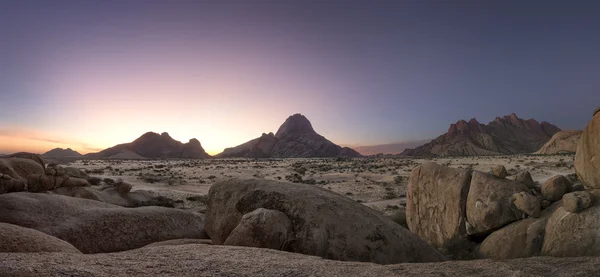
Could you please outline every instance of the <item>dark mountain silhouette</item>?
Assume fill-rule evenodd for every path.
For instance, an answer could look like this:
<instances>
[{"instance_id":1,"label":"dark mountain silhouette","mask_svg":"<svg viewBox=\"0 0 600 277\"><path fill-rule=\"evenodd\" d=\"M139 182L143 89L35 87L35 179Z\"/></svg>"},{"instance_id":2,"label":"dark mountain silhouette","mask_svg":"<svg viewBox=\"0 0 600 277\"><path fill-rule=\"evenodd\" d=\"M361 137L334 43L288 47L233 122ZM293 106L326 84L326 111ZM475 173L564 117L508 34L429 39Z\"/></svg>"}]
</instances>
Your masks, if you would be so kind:
<instances>
[{"instance_id":1,"label":"dark mountain silhouette","mask_svg":"<svg viewBox=\"0 0 600 277\"><path fill-rule=\"evenodd\" d=\"M82 155L76 151L73 150L69 148L65 149L61 148L55 148L43 154L42 153L42 157L81 157Z\"/></svg>"},{"instance_id":2,"label":"dark mountain silhouette","mask_svg":"<svg viewBox=\"0 0 600 277\"><path fill-rule=\"evenodd\" d=\"M211 157L204 150L197 139L192 139L187 143L182 143L172 138L165 132L159 135L158 133L149 132L130 143L120 144L96 153L87 154L86 157L91 158L114 158L118 159L171 158L203 159Z\"/></svg>"},{"instance_id":3,"label":"dark mountain silhouette","mask_svg":"<svg viewBox=\"0 0 600 277\"><path fill-rule=\"evenodd\" d=\"M468 121L461 120L456 123L451 125L446 133L428 143L414 149L407 149L400 155L407 156L457 156L480 155L493 155L527 153L532 153L536 151L548 141L556 133L560 131L558 127L547 122L540 123L533 119L526 120L519 118L515 113L500 118L498 117L487 125L479 123L475 118Z\"/></svg>"},{"instance_id":4,"label":"dark mountain silhouette","mask_svg":"<svg viewBox=\"0 0 600 277\"><path fill-rule=\"evenodd\" d=\"M235 147L225 149L218 157L237 157L260 158L282 158L305 157L358 157L362 155L350 148L338 146L315 132L309 120L304 116L300 114L293 114L283 123L275 134L271 133L267 134L263 133L261 137L257 138Z\"/></svg>"}]
</instances>

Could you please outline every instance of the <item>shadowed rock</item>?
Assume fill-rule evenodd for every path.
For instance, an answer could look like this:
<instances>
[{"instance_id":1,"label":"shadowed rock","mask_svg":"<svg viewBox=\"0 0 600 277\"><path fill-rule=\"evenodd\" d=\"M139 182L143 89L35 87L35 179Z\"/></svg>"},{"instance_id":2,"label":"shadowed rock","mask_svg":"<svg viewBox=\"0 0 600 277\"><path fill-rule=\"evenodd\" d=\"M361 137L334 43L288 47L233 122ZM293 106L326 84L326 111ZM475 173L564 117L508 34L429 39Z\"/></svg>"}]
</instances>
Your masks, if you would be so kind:
<instances>
[{"instance_id":1,"label":"shadowed rock","mask_svg":"<svg viewBox=\"0 0 600 277\"><path fill-rule=\"evenodd\" d=\"M58 195L19 192L0 195L0 222L8 223L34 229L59 238L68 242L84 253L114 252L137 248L154 242L172 239L187 238L207 238L203 228L203 223L201 215L181 210L158 207L124 208L101 202Z\"/></svg>"},{"instance_id":2,"label":"shadowed rock","mask_svg":"<svg viewBox=\"0 0 600 277\"><path fill-rule=\"evenodd\" d=\"M64 241L57 238L33 229L26 228L15 225L3 223L0 223L0 252L55 252L82 253L72 245Z\"/></svg>"},{"instance_id":3,"label":"shadowed rock","mask_svg":"<svg viewBox=\"0 0 600 277\"><path fill-rule=\"evenodd\" d=\"M292 228L281 250L318 256L329 259L353 261L369 261L383 264L405 262L443 261L445 257L436 250L422 241L414 234L375 211L348 198L312 185L279 182L262 179L249 179L245 180L231 179L214 184L210 189L205 229L215 244L223 244L242 221L243 216L260 208L282 212L291 222ZM275 234L265 233L263 238L268 238ZM276 221L283 223L284 219Z\"/></svg>"}]
</instances>

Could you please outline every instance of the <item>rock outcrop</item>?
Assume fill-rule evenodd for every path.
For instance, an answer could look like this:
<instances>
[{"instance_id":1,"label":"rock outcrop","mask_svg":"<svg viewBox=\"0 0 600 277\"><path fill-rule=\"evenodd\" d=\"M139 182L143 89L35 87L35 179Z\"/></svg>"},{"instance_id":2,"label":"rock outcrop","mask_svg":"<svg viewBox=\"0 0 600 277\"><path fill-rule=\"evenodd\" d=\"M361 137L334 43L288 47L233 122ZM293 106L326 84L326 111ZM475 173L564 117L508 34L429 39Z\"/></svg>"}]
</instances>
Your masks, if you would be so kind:
<instances>
[{"instance_id":1,"label":"rock outcrop","mask_svg":"<svg viewBox=\"0 0 600 277\"><path fill-rule=\"evenodd\" d=\"M56 164L50 164L46 167L43 161L38 155L26 153L22 153L6 158L0 158L0 194L5 193L22 191L39 192L50 190L60 187L66 187L85 186L89 185L86 179L71 177L71 175L83 176L87 177L87 175L76 169L72 168L65 168Z\"/></svg>"},{"instance_id":2,"label":"rock outcrop","mask_svg":"<svg viewBox=\"0 0 600 277\"><path fill-rule=\"evenodd\" d=\"M578 146L574 163L576 172L579 178L583 183L586 188L596 189L600 188L600 113L594 112L594 114L592 119L585 128L581 136Z\"/></svg>"},{"instance_id":3,"label":"rock outcrop","mask_svg":"<svg viewBox=\"0 0 600 277\"><path fill-rule=\"evenodd\" d=\"M458 248L462 248L468 240L465 227L466 221L466 204L471 176L469 170L445 167L429 161L417 167L411 172L406 195L406 219L409 229L429 244L445 252L454 251Z\"/></svg>"},{"instance_id":4,"label":"rock outcrop","mask_svg":"<svg viewBox=\"0 0 600 277\"><path fill-rule=\"evenodd\" d=\"M291 221L291 228L280 250L323 257L336 260L373 262L383 264L406 262L429 262L446 260L443 255L420 239L414 234L375 211L348 198L318 187L303 184L279 182L262 179L231 179L214 184L209 191L208 209L206 215L206 230L214 244L225 244L236 228L252 229L253 225L261 229L266 229L262 239L275 237L286 229L282 227L269 233L268 228L260 228L260 224L254 224L250 221L243 219L246 214L250 214L260 208L280 212ZM284 226L286 221L282 215L272 220ZM249 240L261 239L246 231ZM259 241L257 245L266 245L268 241ZM252 226L245 225L250 222Z\"/></svg>"},{"instance_id":5,"label":"rock outcrop","mask_svg":"<svg viewBox=\"0 0 600 277\"><path fill-rule=\"evenodd\" d=\"M84 253L96 253L122 251L141 247L151 243L165 240L185 238L194 238L201 239L208 238L204 230L202 217L198 214L181 210L157 207L125 208L96 201L58 195L19 192L0 195L0 222L7 223L37 230L68 242Z\"/></svg>"},{"instance_id":6,"label":"rock outcrop","mask_svg":"<svg viewBox=\"0 0 600 277\"><path fill-rule=\"evenodd\" d=\"M26 228L15 225L3 223L0 223L0 252L53 252L82 253L74 247L74 246L64 241L57 238L33 229Z\"/></svg>"},{"instance_id":7,"label":"rock outcrop","mask_svg":"<svg viewBox=\"0 0 600 277\"><path fill-rule=\"evenodd\" d=\"M85 154L86 158L100 159L104 158L111 159L142 159L171 158L194 159L203 159L211 157L205 151L197 139L192 139L187 143L184 144L170 137L166 132L159 134L152 132L148 132L132 142L118 145L96 153Z\"/></svg>"},{"instance_id":8,"label":"rock outcrop","mask_svg":"<svg viewBox=\"0 0 600 277\"><path fill-rule=\"evenodd\" d=\"M273 158L289 158L328 157L361 157L359 153L347 147L342 147L335 144L315 132L309 120L304 116L300 114L294 114L287 119L280 127L276 134L271 133L267 134L263 133L261 137L257 138L235 147L225 149L223 152L217 155L219 157Z\"/></svg>"},{"instance_id":9,"label":"rock outcrop","mask_svg":"<svg viewBox=\"0 0 600 277\"><path fill-rule=\"evenodd\" d=\"M551 139L538 150L535 154L553 154L574 153L576 152L578 144L582 134L582 131L574 130L576 131L561 131L554 134Z\"/></svg>"},{"instance_id":10,"label":"rock outcrop","mask_svg":"<svg viewBox=\"0 0 600 277\"><path fill-rule=\"evenodd\" d=\"M506 154L529 153L535 152L555 134L561 130L559 128L547 122L540 123L533 119L526 120L519 118L513 113L513 114L496 119L486 125L479 123L475 118L468 121L461 120L456 123L451 125L447 132L430 142L414 149L407 149L400 155L407 156L459 156L482 155L497 155Z\"/></svg>"}]
</instances>

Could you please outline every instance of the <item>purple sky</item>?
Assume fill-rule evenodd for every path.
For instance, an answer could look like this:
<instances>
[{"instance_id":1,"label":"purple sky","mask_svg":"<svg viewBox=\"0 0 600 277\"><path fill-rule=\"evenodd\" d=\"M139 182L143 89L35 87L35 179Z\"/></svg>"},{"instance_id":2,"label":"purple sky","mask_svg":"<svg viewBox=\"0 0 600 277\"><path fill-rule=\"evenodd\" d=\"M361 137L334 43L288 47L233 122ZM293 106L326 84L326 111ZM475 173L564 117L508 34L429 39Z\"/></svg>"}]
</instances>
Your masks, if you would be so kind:
<instances>
[{"instance_id":1,"label":"purple sky","mask_svg":"<svg viewBox=\"0 0 600 277\"><path fill-rule=\"evenodd\" d=\"M212 155L276 129L290 114L305 114L318 132L340 145L372 145L433 138L445 131L450 123L474 117L483 123L514 112L521 117L551 122L564 129L582 129L600 102L600 1L250 1L136 1L49 1L0 1L0 153L16 150L44 151L57 146L69 146L84 153L131 141L147 131L168 132L176 139L185 141L195 136Z\"/></svg>"}]
</instances>

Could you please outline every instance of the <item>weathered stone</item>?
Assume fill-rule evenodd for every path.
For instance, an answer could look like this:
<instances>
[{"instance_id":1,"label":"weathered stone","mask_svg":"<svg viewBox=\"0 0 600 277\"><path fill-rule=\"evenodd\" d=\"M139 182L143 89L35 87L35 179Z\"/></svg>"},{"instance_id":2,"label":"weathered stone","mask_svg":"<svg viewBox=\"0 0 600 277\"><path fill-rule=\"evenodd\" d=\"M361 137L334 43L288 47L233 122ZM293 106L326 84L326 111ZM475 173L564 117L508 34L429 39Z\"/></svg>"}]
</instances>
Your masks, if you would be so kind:
<instances>
[{"instance_id":1,"label":"weathered stone","mask_svg":"<svg viewBox=\"0 0 600 277\"><path fill-rule=\"evenodd\" d=\"M18 158L15 157L11 158L0 158L0 174L4 174L9 176L14 179L26 179L28 175L35 174L44 174L44 168L40 164L40 163L34 160L25 158Z\"/></svg>"},{"instance_id":2,"label":"weathered stone","mask_svg":"<svg viewBox=\"0 0 600 277\"><path fill-rule=\"evenodd\" d=\"M576 172L579 178L587 188L594 189L600 188L600 114L595 112L592 119L585 128L578 145L574 163Z\"/></svg>"},{"instance_id":3,"label":"weathered stone","mask_svg":"<svg viewBox=\"0 0 600 277\"><path fill-rule=\"evenodd\" d=\"M499 179L492 175L476 171L473 171L467 200L466 211L467 219L473 229L467 232L471 235L480 235L487 234L496 229L516 220L521 219L521 213L511 202L513 194L525 191L529 189L523 184L506 179Z\"/></svg>"},{"instance_id":4,"label":"weathered stone","mask_svg":"<svg viewBox=\"0 0 600 277\"><path fill-rule=\"evenodd\" d=\"M541 250L543 243L545 227L547 219L526 218L512 223L490 234L479 246L475 252L476 258L486 258L499 260L520 258L538 256Z\"/></svg>"},{"instance_id":5,"label":"weathered stone","mask_svg":"<svg viewBox=\"0 0 600 277\"><path fill-rule=\"evenodd\" d=\"M126 194L130 192L133 187L132 185L124 182L117 182L115 186L116 190L121 194Z\"/></svg>"},{"instance_id":6,"label":"weathered stone","mask_svg":"<svg viewBox=\"0 0 600 277\"><path fill-rule=\"evenodd\" d=\"M77 253L81 254L81 252L72 245L64 241L57 238L33 229L26 228L11 224L4 223L0 223L0 252L56 252Z\"/></svg>"},{"instance_id":7,"label":"weathered stone","mask_svg":"<svg viewBox=\"0 0 600 277\"><path fill-rule=\"evenodd\" d=\"M429 161L417 167L411 173L407 189L406 216L409 229L429 244L437 248L444 249L460 248L463 243L468 240L465 228L466 214L465 208L471 175L468 170L445 167Z\"/></svg>"},{"instance_id":8,"label":"weathered stone","mask_svg":"<svg viewBox=\"0 0 600 277\"><path fill-rule=\"evenodd\" d=\"M405 262L443 261L447 258L409 231L388 219L376 211L343 196L322 188L304 184L279 182L263 179L231 179L215 183L210 189L205 229L215 244L223 244L241 221L243 215L259 208L279 211L287 216L292 224L293 231L289 234L282 250L338 260L375 262L383 264Z\"/></svg>"},{"instance_id":9,"label":"weathered stone","mask_svg":"<svg viewBox=\"0 0 600 277\"><path fill-rule=\"evenodd\" d=\"M0 195L0 222L8 223L34 229L53 236L68 242L84 253L91 253L112 252L138 248L154 242L172 239L187 238L207 238L203 228L203 221L201 215L182 210L157 207L125 208L96 201L64 196L39 193L18 192Z\"/></svg>"},{"instance_id":10,"label":"weathered stone","mask_svg":"<svg viewBox=\"0 0 600 277\"><path fill-rule=\"evenodd\" d=\"M535 189L536 185L529 171L525 171L518 173L515 177L515 181L523 184L527 186L527 187L531 189Z\"/></svg>"},{"instance_id":11,"label":"weathered stone","mask_svg":"<svg viewBox=\"0 0 600 277\"><path fill-rule=\"evenodd\" d=\"M508 175L506 168L502 165L497 165L493 167L492 171L495 177L502 179L506 178Z\"/></svg>"},{"instance_id":12,"label":"weathered stone","mask_svg":"<svg viewBox=\"0 0 600 277\"><path fill-rule=\"evenodd\" d=\"M542 194L546 200L553 202L561 199L564 194L570 192L572 188L572 184L565 177L561 175L557 175L547 180L542 186Z\"/></svg>"},{"instance_id":13,"label":"weathered stone","mask_svg":"<svg viewBox=\"0 0 600 277\"><path fill-rule=\"evenodd\" d=\"M25 190L26 186L26 181L21 179L14 179L7 175L3 175L0 179L0 194L14 192L22 191Z\"/></svg>"},{"instance_id":14,"label":"weathered stone","mask_svg":"<svg viewBox=\"0 0 600 277\"><path fill-rule=\"evenodd\" d=\"M288 233L292 231L292 226L291 222L286 215L281 212L274 210L259 208L251 212L245 214L238 225L234 228L223 244L228 245L246 246L250 247L267 248L279 250L283 248L284 244L288 239Z\"/></svg>"},{"instance_id":15,"label":"weathered stone","mask_svg":"<svg viewBox=\"0 0 600 277\"><path fill-rule=\"evenodd\" d=\"M474 252L475 258L487 258L501 260L521 258L536 256L540 255L544 240L546 226L549 219L555 211L561 207L560 201L553 204L548 208L542 211L539 218L528 218L514 222L495 231L485 238L485 239Z\"/></svg>"},{"instance_id":16,"label":"weathered stone","mask_svg":"<svg viewBox=\"0 0 600 277\"><path fill-rule=\"evenodd\" d=\"M520 192L513 195L513 201L516 208L526 214L530 217L538 218L540 216L541 206L540 200L536 197L526 192Z\"/></svg>"},{"instance_id":17,"label":"weathered stone","mask_svg":"<svg viewBox=\"0 0 600 277\"><path fill-rule=\"evenodd\" d=\"M542 250L541 255L555 256L560 257L589 256L600 256L600 226L600 207L597 202L594 205L577 213L568 212L564 207L559 208L553 213L548 222L546 229L546 233ZM592 192L595 198L599 197L600 193L597 189Z\"/></svg>"},{"instance_id":18,"label":"weathered stone","mask_svg":"<svg viewBox=\"0 0 600 277\"><path fill-rule=\"evenodd\" d=\"M588 208L593 205L594 201L594 195L589 192L585 191L576 191L578 192L573 192L565 194L562 198L563 205L564 209L572 213L576 213Z\"/></svg>"}]
</instances>

